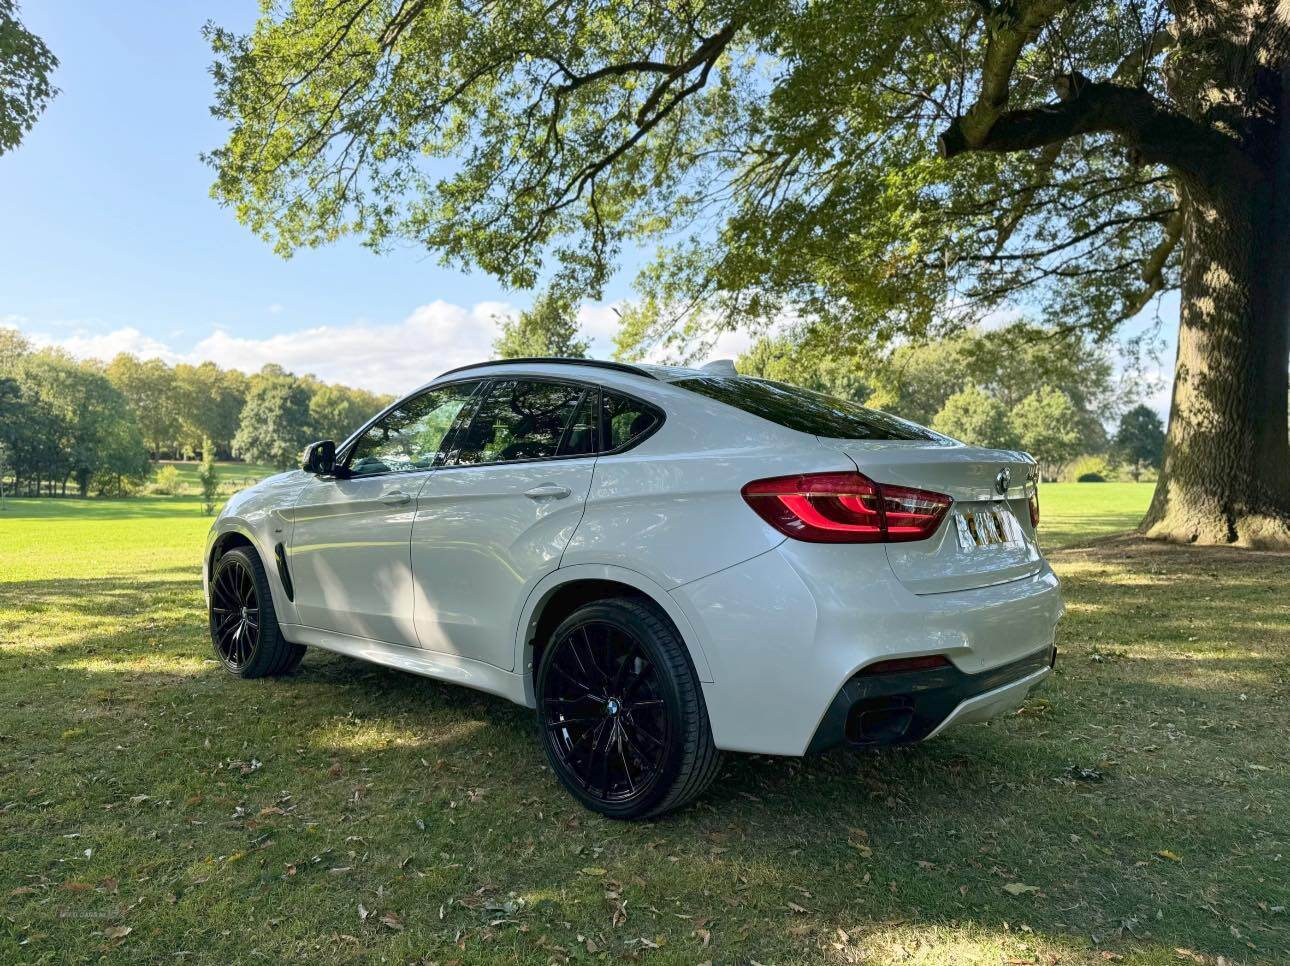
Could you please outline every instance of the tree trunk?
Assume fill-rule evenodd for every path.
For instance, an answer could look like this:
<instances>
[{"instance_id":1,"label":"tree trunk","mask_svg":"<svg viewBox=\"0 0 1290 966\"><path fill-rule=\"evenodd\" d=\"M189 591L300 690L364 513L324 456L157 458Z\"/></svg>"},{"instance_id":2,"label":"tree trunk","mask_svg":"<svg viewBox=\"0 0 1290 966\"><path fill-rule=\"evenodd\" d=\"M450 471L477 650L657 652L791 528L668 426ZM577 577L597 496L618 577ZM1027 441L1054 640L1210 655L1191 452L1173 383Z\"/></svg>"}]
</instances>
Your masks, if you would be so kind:
<instances>
[{"instance_id":1,"label":"tree trunk","mask_svg":"<svg viewBox=\"0 0 1290 966\"><path fill-rule=\"evenodd\" d=\"M1175 378L1164 461L1150 509L1140 527L1147 536L1185 543L1230 544L1253 547L1290 547L1290 442L1287 431L1287 368L1290 363L1290 152L1276 150L1269 161L1269 174L1263 184L1182 184L1182 198L1186 220L1182 274L1182 302Z\"/></svg>"}]
</instances>

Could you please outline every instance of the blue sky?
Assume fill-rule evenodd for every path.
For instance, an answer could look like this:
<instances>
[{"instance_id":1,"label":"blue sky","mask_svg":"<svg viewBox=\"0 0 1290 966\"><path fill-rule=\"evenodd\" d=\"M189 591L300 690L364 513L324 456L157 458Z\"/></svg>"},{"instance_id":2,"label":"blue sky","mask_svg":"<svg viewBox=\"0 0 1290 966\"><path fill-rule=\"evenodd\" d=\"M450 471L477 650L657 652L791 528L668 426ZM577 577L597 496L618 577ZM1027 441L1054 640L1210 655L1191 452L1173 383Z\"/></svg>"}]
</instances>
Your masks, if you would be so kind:
<instances>
[{"instance_id":1,"label":"blue sky","mask_svg":"<svg viewBox=\"0 0 1290 966\"><path fill-rule=\"evenodd\" d=\"M252 371L267 361L389 393L413 387L444 369L488 356L497 314L529 303L529 293L505 291L487 276L444 269L426 252L405 248L378 257L351 241L281 259L208 197L211 173L197 156L222 142L223 126L211 116L210 54L200 32L206 18L240 30L250 26L258 9L254 0L171 0L163 1L25 0L20 9L27 26L42 36L62 62L55 78L61 92L19 149L0 158L0 323L16 327L40 343L59 343L79 356L109 357L121 349L174 361L206 359ZM584 306L582 319L597 355L608 355L614 320L609 303L629 296L630 272L621 272L606 292L607 303ZM716 356L740 351L747 341L735 335L718 344ZM1176 319L1176 299L1165 307L1166 320Z\"/></svg>"}]
</instances>

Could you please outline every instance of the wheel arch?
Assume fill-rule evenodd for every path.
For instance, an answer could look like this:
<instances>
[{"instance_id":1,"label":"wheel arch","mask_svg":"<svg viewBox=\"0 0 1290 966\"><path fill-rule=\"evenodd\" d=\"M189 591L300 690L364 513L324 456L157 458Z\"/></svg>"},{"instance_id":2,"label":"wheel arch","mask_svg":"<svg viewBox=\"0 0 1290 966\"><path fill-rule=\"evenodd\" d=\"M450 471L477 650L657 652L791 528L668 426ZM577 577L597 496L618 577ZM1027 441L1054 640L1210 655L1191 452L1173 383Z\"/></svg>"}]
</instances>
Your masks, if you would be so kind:
<instances>
[{"instance_id":1,"label":"wheel arch","mask_svg":"<svg viewBox=\"0 0 1290 966\"><path fill-rule=\"evenodd\" d=\"M265 569L275 608L282 623L294 621L294 594L289 584L290 578L285 568L285 559L280 560L274 555L267 553L248 527L235 521L222 521L220 530L211 537L204 563L203 583L209 601L209 583L219 559L231 550L241 547L247 547L256 553Z\"/></svg>"},{"instance_id":2,"label":"wheel arch","mask_svg":"<svg viewBox=\"0 0 1290 966\"><path fill-rule=\"evenodd\" d=\"M616 566L587 564L561 569L541 580L526 600L517 631L516 666L523 676L525 704L535 706L534 674L544 638L567 616L579 607L592 601L622 596L646 601L658 607L669 619L687 648L701 682L711 682L712 678L708 662L695 628L667 592L643 574Z\"/></svg>"}]
</instances>

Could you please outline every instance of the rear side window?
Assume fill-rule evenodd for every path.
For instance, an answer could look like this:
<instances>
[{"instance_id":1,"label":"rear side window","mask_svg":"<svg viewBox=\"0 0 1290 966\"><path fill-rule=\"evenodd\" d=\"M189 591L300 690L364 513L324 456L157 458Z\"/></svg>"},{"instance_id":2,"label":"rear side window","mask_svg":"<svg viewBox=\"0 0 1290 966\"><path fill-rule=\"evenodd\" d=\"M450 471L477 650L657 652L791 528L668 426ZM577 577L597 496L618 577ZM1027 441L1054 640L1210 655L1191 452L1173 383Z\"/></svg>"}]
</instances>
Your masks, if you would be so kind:
<instances>
[{"instance_id":1,"label":"rear side window","mask_svg":"<svg viewBox=\"0 0 1290 966\"><path fill-rule=\"evenodd\" d=\"M650 433L657 427L661 418L656 411L642 402L610 392L603 392L601 451L613 451L626 446Z\"/></svg>"},{"instance_id":2,"label":"rear side window","mask_svg":"<svg viewBox=\"0 0 1290 966\"><path fill-rule=\"evenodd\" d=\"M674 384L791 429L818 436L847 439L940 441L943 437L922 427L882 412L865 408L855 403L778 382L738 377L705 376L677 380Z\"/></svg>"},{"instance_id":3,"label":"rear side window","mask_svg":"<svg viewBox=\"0 0 1290 966\"><path fill-rule=\"evenodd\" d=\"M584 387L565 384L524 380L497 381L489 388L469 424L453 443L453 455L449 462L457 465L544 459L560 455L577 455L568 448L572 445L591 446L589 433L577 434L576 418L584 398Z\"/></svg>"}]
</instances>

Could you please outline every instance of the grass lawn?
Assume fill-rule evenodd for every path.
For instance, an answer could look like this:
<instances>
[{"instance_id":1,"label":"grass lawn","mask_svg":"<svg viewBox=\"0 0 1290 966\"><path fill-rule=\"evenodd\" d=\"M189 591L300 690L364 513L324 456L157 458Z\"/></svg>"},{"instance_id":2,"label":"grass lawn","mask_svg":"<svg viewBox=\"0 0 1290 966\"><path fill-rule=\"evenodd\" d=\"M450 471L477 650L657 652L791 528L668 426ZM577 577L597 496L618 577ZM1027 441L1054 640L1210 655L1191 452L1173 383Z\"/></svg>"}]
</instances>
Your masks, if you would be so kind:
<instances>
[{"instance_id":1,"label":"grass lawn","mask_svg":"<svg viewBox=\"0 0 1290 966\"><path fill-rule=\"evenodd\" d=\"M229 461L231 462L216 462L217 474L220 484L220 492L228 495L280 471L271 465ZM164 467L173 466L179 474L179 479L184 492L190 495L200 494L200 484L198 476L201 461L189 460L182 461L162 460L151 463L154 472Z\"/></svg>"},{"instance_id":2,"label":"grass lawn","mask_svg":"<svg viewBox=\"0 0 1290 966\"><path fill-rule=\"evenodd\" d=\"M716 786L696 807L648 825L609 823L575 806L544 767L527 711L490 697L315 651L291 678L245 682L226 676L211 659L197 569L207 520L191 497L113 501L9 500L0 527L0 962L139 960L154 962L618 962L1205 963L1290 961L1289 556L1155 546L1127 536L1086 539L1133 525L1150 495L1149 485L1046 485L1043 531L1068 595L1058 674L1015 717L955 730L921 747L868 754L841 752L806 760L730 756Z\"/></svg>"}]
</instances>

